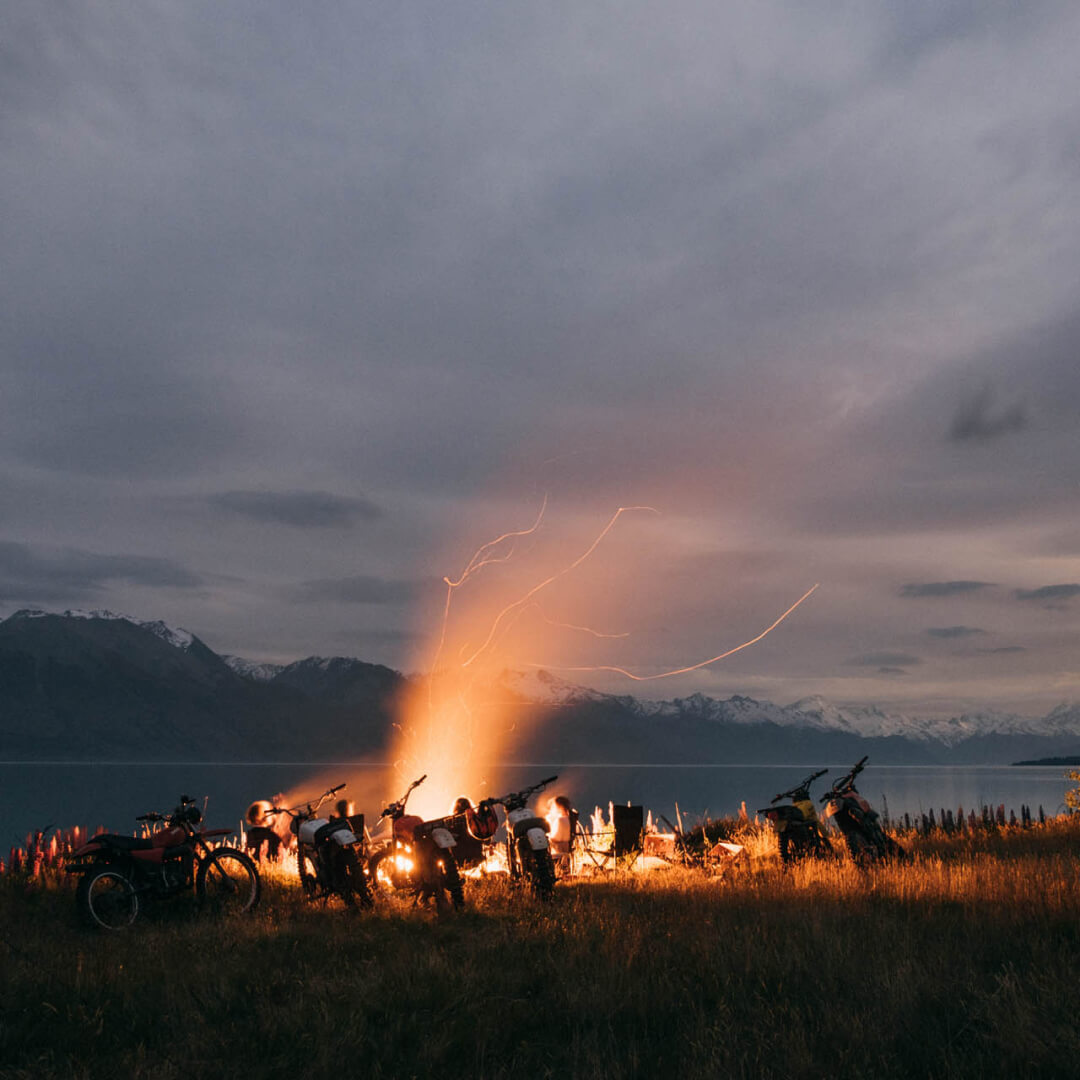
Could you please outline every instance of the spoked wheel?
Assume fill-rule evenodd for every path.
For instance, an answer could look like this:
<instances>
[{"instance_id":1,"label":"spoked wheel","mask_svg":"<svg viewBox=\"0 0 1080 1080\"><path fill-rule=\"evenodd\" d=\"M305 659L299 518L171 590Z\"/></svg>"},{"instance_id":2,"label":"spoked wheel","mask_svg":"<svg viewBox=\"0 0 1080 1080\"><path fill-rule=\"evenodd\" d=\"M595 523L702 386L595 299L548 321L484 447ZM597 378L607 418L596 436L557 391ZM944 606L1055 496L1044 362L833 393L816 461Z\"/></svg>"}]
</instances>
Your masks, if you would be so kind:
<instances>
[{"instance_id":1,"label":"spoked wheel","mask_svg":"<svg viewBox=\"0 0 1080 1080\"><path fill-rule=\"evenodd\" d=\"M300 884L306 896L313 897L317 890L317 879L315 870L313 853L308 846L302 843L298 843L296 856L297 860L297 868Z\"/></svg>"},{"instance_id":2,"label":"spoked wheel","mask_svg":"<svg viewBox=\"0 0 1080 1080\"><path fill-rule=\"evenodd\" d=\"M138 916L140 906L137 892L133 884L125 875L115 868L104 867L83 875L78 888L77 898L84 916L93 926L106 930L121 930L131 925Z\"/></svg>"},{"instance_id":3,"label":"spoked wheel","mask_svg":"<svg viewBox=\"0 0 1080 1080\"><path fill-rule=\"evenodd\" d=\"M398 867L395 855L392 849L388 848L378 852L368 861L368 878L372 891L379 892L405 891L413 887L408 872Z\"/></svg>"},{"instance_id":4,"label":"spoked wheel","mask_svg":"<svg viewBox=\"0 0 1080 1080\"><path fill-rule=\"evenodd\" d=\"M215 911L224 914L237 914L250 912L257 906L261 893L261 884L255 864L246 854L235 849L224 847L213 850L200 864L197 872L195 886L199 901Z\"/></svg>"},{"instance_id":5,"label":"spoked wheel","mask_svg":"<svg viewBox=\"0 0 1080 1080\"><path fill-rule=\"evenodd\" d=\"M555 873L550 851L546 849L534 850L530 849L521 851L521 861L529 880L531 891L538 900L546 902L553 899L555 886Z\"/></svg>"},{"instance_id":6,"label":"spoked wheel","mask_svg":"<svg viewBox=\"0 0 1080 1080\"><path fill-rule=\"evenodd\" d=\"M793 860L793 852L792 854L790 839L786 832L782 832L778 834L778 845L781 862L785 866L790 864Z\"/></svg>"},{"instance_id":7,"label":"spoked wheel","mask_svg":"<svg viewBox=\"0 0 1080 1080\"><path fill-rule=\"evenodd\" d=\"M451 903L454 910L462 910L465 905L464 891L459 869L452 853L448 851L444 853L443 885L450 898ZM440 899L442 891L440 889Z\"/></svg>"},{"instance_id":8,"label":"spoked wheel","mask_svg":"<svg viewBox=\"0 0 1080 1080\"><path fill-rule=\"evenodd\" d=\"M355 851L349 847L340 851L338 871L341 897L347 906L351 906L355 903L364 908L372 908L373 900L368 883Z\"/></svg>"}]
</instances>

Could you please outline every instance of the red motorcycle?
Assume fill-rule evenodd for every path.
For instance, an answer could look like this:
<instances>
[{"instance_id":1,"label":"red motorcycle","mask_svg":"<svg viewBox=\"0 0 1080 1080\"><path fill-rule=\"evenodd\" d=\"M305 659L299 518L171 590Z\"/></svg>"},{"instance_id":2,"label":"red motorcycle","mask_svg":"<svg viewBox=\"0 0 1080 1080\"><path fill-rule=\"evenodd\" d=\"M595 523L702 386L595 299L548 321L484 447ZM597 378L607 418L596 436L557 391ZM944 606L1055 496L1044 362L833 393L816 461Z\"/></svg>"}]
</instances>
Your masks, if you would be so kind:
<instances>
[{"instance_id":1,"label":"red motorcycle","mask_svg":"<svg viewBox=\"0 0 1080 1080\"><path fill-rule=\"evenodd\" d=\"M868 758L864 756L846 775L835 782L832 788L821 797L821 802L826 803L824 816L835 821L845 841L852 859L862 865L885 860L903 861L909 857L905 849L884 830L878 814L855 787L855 780L864 768Z\"/></svg>"},{"instance_id":2,"label":"red motorcycle","mask_svg":"<svg viewBox=\"0 0 1080 1080\"><path fill-rule=\"evenodd\" d=\"M371 882L374 887L411 893L417 903L433 898L439 911L446 910L448 900L455 910L463 909L465 903L462 883L453 848L457 842L449 826L452 817L426 821L418 816L406 814L406 803L411 792L426 779L426 774L411 784L403 796L383 809L379 822L388 818L392 822L391 836L385 845L371 857L368 867Z\"/></svg>"},{"instance_id":3,"label":"red motorcycle","mask_svg":"<svg viewBox=\"0 0 1080 1080\"><path fill-rule=\"evenodd\" d=\"M232 829L201 829L202 813L192 799L183 794L179 806L168 815L152 812L139 816L135 820L150 823L165 822L165 827L144 838L105 833L96 835L71 855L64 869L80 877L76 893L77 906L92 926L114 931L131 925L138 917L143 901L167 898L193 889L200 903L222 912L250 912L257 906L262 886L254 862L244 853L232 847L211 847L209 841L233 833Z\"/></svg>"}]
</instances>

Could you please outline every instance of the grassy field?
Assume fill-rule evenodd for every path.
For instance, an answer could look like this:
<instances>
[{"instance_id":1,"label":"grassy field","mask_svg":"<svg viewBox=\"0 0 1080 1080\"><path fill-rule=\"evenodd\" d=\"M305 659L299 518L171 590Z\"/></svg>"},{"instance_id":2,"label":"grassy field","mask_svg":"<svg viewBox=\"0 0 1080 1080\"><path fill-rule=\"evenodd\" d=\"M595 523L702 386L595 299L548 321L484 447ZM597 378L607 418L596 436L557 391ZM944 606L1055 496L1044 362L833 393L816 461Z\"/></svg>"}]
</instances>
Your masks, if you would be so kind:
<instances>
[{"instance_id":1,"label":"grassy field","mask_svg":"<svg viewBox=\"0 0 1080 1080\"><path fill-rule=\"evenodd\" d=\"M864 872L846 862L784 871L765 853L723 880L679 869L561 883L554 903L543 906L495 881L470 889L470 911L442 917L391 898L368 914L304 900L284 875L268 876L262 905L254 918L224 922L200 916L186 898L161 906L129 931L112 937L84 930L76 919L72 890L54 876L33 885L16 876L0 877L0 1077L480 1077L1066 1077L1080 1075L1080 820L1079 816L1034 827L957 837L912 838L914 863Z\"/></svg>"}]
</instances>

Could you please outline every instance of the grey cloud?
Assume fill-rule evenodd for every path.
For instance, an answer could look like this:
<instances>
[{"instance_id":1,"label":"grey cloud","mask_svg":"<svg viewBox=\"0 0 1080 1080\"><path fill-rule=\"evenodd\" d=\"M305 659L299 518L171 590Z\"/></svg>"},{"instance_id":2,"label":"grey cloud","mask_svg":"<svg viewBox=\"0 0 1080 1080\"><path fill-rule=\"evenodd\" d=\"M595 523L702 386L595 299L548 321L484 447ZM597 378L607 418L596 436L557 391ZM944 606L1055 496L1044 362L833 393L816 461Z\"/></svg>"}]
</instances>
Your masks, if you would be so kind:
<instances>
[{"instance_id":1,"label":"grey cloud","mask_svg":"<svg viewBox=\"0 0 1080 1080\"><path fill-rule=\"evenodd\" d=\"M933 628L929 628L924 632L929 636L941 639L955 639L985 634L985 630L961 625L956 626Z\"/></svg>"},{"instance_id":2,"label":"grey cloud","mask_svg":"<svg viewBox=\"0 0 1080 1080\"><path fill-rule=\"evenodd\" d=\"M1009 655L1023 653L1028 651L1025 647L1012 645L992 648L981 648L976 650L977 653L987 655Z\"/></svg>"},{"instance_id":3,"label":"grey cloud","mask_svg":"<svg viewBox=\"0 0 1080 1080\"><path fill-rule=\"evenodd\" d=\"M199 565L242 576L260 558L259 620L238 614L254 598L222 588L204 618L226 624L234 652L256 633L268 653L366 614L349 604L385 604L477 527L475 510L496 488L519 497L548 485L576 511L642 500L687 516L691 534L746 520L752 533L799 539L797 560L833 560L813 531L845 537L844 559L876 564L845 592L855 642L903 641L881 626L904 601L880 595L909 580L997 574L956 542L961 527L1027 520L1032 535L1076 526L1080 480L1075 444L1080 317L1054 330L1080 268L1075 59L1078 14L1066 5L859 3L828 12L795 1L631 3L624 18L589 0L572 9L515 0L379 8L266 0L258 5L112 3L14 4L0 43L0 271L6 290L0 329L0 470L26 489L18 504L3 497L10 534L105 551L198 552ZM363 557L332 531L373 517L335 501L342 492L368 492L396 509L366 531ZM281 524L254 553L248 527L210 528L212 514ZM942 438L984 384L1003 395L959 425L959 443ZM1009 422L1016 402L1026 402L1024 438L978 438ZM864 648L822 629L814 645L842 657ZM291 500L312 476L330 496L322 505ZM912 533L949 532L947 551L912 545ZM544 459L586 447L596 452L544 468ZM934 621L980 618L943 604ZM775 527L798 509L810 528ZM328 610L288 608L308 595ZM710 633L694 614L687 634Z\"/></svg>"},{"instance_id":4,"label":"grey cloud","mask_svg":"<svg viewBox=\"0 0 1080 1080\"><path fill-rule=\"evenodd\" d=\"M956 442L971 440L983 441L996 438L1009 433L1021 430L1028 425L1027 406L1022 402L1004 406L998 403L995 392L990 386L986 386L958 408L953 417L948 434L949 439Z\"/></svg>"},{"instance_id":5,"label":"grey cloud","mask_svg":"<svg viewBox=\"0 0 1080 1080\"><path fill-rule=\"evenodd\" d=\"M1080 530L1072 529L1057 530L1044 536L1034 543L1030 550L1036 555L1048 555L1058 557L1075 557L1080 556Z\"/></svg>"},{"instance_id":6,"label":"grey cloud","mask_svg":"<svg viewBox=\"0 0 1080 1080\"><path fill-rule=\"evenodd\" d=\"M40 550L19 542L3 541L0 545L0 602L53 603L86 599L94 595L110 582L121 582L142 586L190 589L203 585L203 580L182 566L168 559L136 555L100 555L72 549Z\"/></svg>"},{"instance_id":7,"label":"grey cloud","mask_svg":"<svg viewBox=\"0 0 1080 1080\"><path fill-rule=\"evenodd\" d=\"M283 524L304 528L320 528L349 526L360 520L372 520L381 516L381 511L375 503L366 498L341 496L321 491L301 491L281 492L237 490L213 495L206 500L213 507L260 522Z\"/></svg>"},{"instance_id":8,"label":"grey cloud","mask_svg":"<svg viewBox=\"0 0 1080 1080\"><path fill-rule=\"evenodd\" d=\"M955 581L920 583L911 583L901 586L899 596L912 598L947 597L969 594L987 588L992 587L992 583L968 580L955 580Z\"/></svg>"},{"instance_id":9,"label":"grey cloud","mask_svg":"<svg viewBox=\"0 0 1080 1080\"><path fill-rule=\"evenodd\" d=\"M388 579L365 575L357 575L343 578L314 579L301 583L290 590L290 595L296 600L303 602L336 602L354 604L387 605L403 605L415 598L419 586L418 582Z\"/></svg>"},{"instance_id":10,"label":"grey cloud","mask_svg":"<svg viewBox=\"0 0 1080 1080\"><path fill-rule=\"evenodd\" d=\"M864 654L850 658L846 663L850 665L872 667L908 667L917 665L921 663L921 659L916 656L900 652L882 651Z\"/></svg>"},{"instance_id":11,"label":"grey cloud","mask_svg":"<svg viewBox=\"0 0 1080 1080\"><path fill-rule=\"evenodd\" d=\"M1042 603L1049 607L1060 607L1080 595L1080 584L1070 583L1050 585L1031 590L1017 589L1014 595L1018 600Z\"/></svg>"},{"instance_id":12,"label":"grey cloud","mask_svg":"<svg viewBox=\"0 0 1080 1080\"><path fill-rule=\"evenodd\" d=\"M907 675L910 673L905 669L900 667L890 666L881 666L876 673L884 675Z\"/></svg>"}]
</instances>

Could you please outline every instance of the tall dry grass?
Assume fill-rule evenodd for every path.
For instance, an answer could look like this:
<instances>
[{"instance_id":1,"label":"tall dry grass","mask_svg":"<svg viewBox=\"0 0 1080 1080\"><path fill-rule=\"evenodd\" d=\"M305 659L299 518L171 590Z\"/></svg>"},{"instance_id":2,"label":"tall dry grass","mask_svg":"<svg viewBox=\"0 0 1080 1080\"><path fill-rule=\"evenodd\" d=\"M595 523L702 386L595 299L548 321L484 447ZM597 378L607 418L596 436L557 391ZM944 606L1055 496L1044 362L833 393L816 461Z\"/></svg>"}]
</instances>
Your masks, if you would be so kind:
<instances>
[{"instance_id":1,"label":"tall dry grass","mask_svg":"<svg viewBox=\"0 0 1080 1080\"><path fill-rule=\"evenodd\" d=\"M614 873L560 885L555 903L542 906L497 880L470 887L470 911L444 918L385 897L371 914L303 900L287 872L268 875L264 904L253 918L225 923L202 917L183 900L163 905L130 932L112 937L86 932L75 919L71 892L53 875L33 884L11 876L0 883L0 1076L7 1077L472 1077L1001 1077L1077 1076L1080 949L1079 819L980 837L912 838L913 863L861 871L846 860L782 869L760 833L760 856L720 877L677 868L646 874Z\"/></svg>"}]
</instances>

